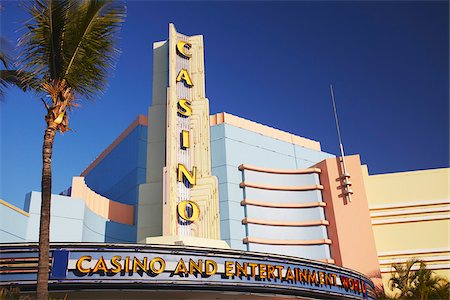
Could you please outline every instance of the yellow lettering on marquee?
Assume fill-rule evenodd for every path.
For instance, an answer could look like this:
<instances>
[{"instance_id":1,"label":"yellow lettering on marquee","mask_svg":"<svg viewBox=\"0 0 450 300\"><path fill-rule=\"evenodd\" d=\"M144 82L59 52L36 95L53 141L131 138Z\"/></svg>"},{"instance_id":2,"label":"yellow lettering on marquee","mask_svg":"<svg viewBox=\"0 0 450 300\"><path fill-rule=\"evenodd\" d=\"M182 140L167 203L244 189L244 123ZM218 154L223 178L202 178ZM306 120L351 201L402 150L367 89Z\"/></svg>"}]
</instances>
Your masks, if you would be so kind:
<instances>
[{"instance_id":1,"label":"yellow lettering on marquee","mask_svg":"<svg viewBox=\"0 0 450 300\"><path fill-rule=\"evenodd\" d=\"M198 205L195 202L187 200L185 200L178 203L177 208L178 213L180 217L187 221L193 222L199 218L200 213L200 209ZM187 213L187 208L188 204L192 211L192 213L189 217Z\"/></svg>"},{"instance_id":2,"label":"yellow lettering on marquee","mask_svg":"<svg viewBox=\"0 0 450 300\"><path fill-rule=\"evenodd\" d=\"M118 273L120 272L122 267L119 261L121 260L121 256L113 256L113 258L111 260L111 264L115 267L109 270L113 273Z\"/></svg>"},{"instance_id":3,"label":"yellow lettering on marquee","mask_svg":"<svg viewBox=\"0 0 450 300\"><path fill-rule=\"evenodd\" d=\"M320 271L319 270L318 275L319 284L321 284L321 285L325 283L325 273Z\"/></svg>"},{"instance_id":4,"label":"yellow lettering on marquee","mask_svg":"<svg viewBox=\"0 0 450 300\"><path fill-rule=\"evenodd\" d=\"M186 148L185 149L190 147L190 141L189 139L190 135L189 133L191 132L184 130L182 130L181 139L181 144L182 148Z\"/></svg>"},{"instance_id":5,"label":"yellow lettering on marquee","mask_svg":"<svg viewBox=\"0 0 450 300\"><path fill-rule=\"evenodd\" d=\"M194 274L194 270L198 273L202 274L202 267L203 263L202 259L199 259L197 264L196 262L191 259L190 258L189 265L189 274Z\"/></svg>"},{"instance_id":6,"label":"yellow lettering on marquee","mask_svg":"<svg viewBox=\"0 0 450 300\"><path fill-rule=\"evenodd\" d=\"M180 259L174 271L174 274L178 274L182 273L183 274L187 274L188 272L187 268L183 260L184 259Z\"/></svg>"},{"instance_id":7,"label":"yellow lettering on marquee","mask_svg":"<svg viewBox=\"0 0 450 300\"><path fill-rule=\"evenodd\" d=\"M228 276L232 276L234 275L233 270L233 262L231 261L225 261L225 275Z\"/></svg>"},{"instance_id":8,"label":"yellow lettering on marquee","mask_svg":"<svg viewBox=\"0 0 450 300\"><path fill-rule=\"evenodd\" d=\"M92 257L90 256L81 256L78 260L76 264L76 270L82 273L89 273L90 271L90 269L88 267L87 269L82 267L82 265L85 260L89 262L91 261Z\"/></svg>"},{"instance_id":9,"label":"yellow lettering on marquee","mask_svg":"<svg viewBox=\"0 0 450 300\"><path fill-rule=\"evenodd\" d=\"M176 81L176 82L180 82L183 81L190 87L194 86L193 85L192 81L187 70L185 69L181 69L181 70L177 76Z\"/></svg>"},{"instance_id":10,"label":"yellow lettering on marquee","mask_svg":"<svg viewBox=\"0 0 450 300\"><path fill-rule=\"evenodd\" d=\"M292 271L290 267L288 267L288 269L286 271L285 280L288 281L290 280L294 281L295 279Z\"/></svg>"},{"instance_id":11,"label":"yellow lettering on marquee","mask_svg":"<svg viewBox=\"0 0 450 300\"><path fill-rule=\"evenodd\" d=\"M97 262L93 270L91 271L94 273L98 272L100 270L106 273L108 270L106 263L102 255L99 260Z\"/></svg>"},{"instance_id":12,"label":"yellow lettering on marquee","mask_svg":"<svg viewBox=\"0 0 450 300\"><path fill-rule=\"evenodd\" d=\"M258 265L259 264L253 263L248 263L248 264L251 268L251 277L255 277L256 272L255 270Z\"/></svg>"},{"instance_id":13,"label":"yellow lettering on marquee","mask_svg":"<svg viewBox=\"0 0 450 300\"><path fill-rule=\"evenodd\" d=\"M125 258L124 269L127 273L129 270L129 263L130 257L128 256Z\"/></svg>"},{"instance_id":14,"label":"yellow lettering on marquee","mask_svg":"<svg viewBox=\"0 0 450 300\"><path fill-rule=\"evenodd\" d=\"M307 282L308 280L307 269L302 269L304 270L299 270L299 276L298 281L303 282Z\"/></svg>"},{"instance_id":15,"label":"yellow lettering on marquee","mask_svg":"<svg viewBox=\"0 0 450 300\"><path fill-rule=\"evenodd\" d=\"M179 41L176 46L177 52L183 57L188 59L192 57L192 55L186 51L192 47L192 44L184 41Z\"/></svg>"},{"instance_id":16,"label":"yellow lettering on marquee","mask_svg":"<svg viewBox=\"0 0 450 300\"><path fill-rule=\"evenodd\" d=\"M259 276L262 280L263 279L267 278L267 265L265 264L259 264Z\"/></svg>"},{"instance_id":17,"label":"yellow lettering on marquee","mask_svg":"<svg viewBox=\"0 0 450 300\"><path fill-rule=\"evenodd\" d=\"M333 285L335 285L336 287L337 283L337 275L335 274L331 274L331 275L333 278Z\"/></svg>"},{"instance_id":18,"label":"yellow lettering on marquee","mask_svg":"<svg viewBox=\"0 0 450 300\"><path fill-rule=\"evenodd\" d=\"M273 278L274 279L276 278L275 273L274 275L275 267L272 265L268 264L267 267L267 278L269 279Z\"/></svg>"},{"instance_id":19,"label":"yellow lettering on marquee","mask_svg":"<svg viewBox=\"0 0 450 300\"><path fill-rule=\"evenodd\" d=\"M325 275L325 285L333 285L333 279L332 274L328 273L326 274Z\"/></svg>"},{"instance_id":20,"label":"yellow lettering on marquee","mask_svg":"<svg viewBox=\"0 0 450 300\"><path fill-rule=\"evenodd\" d=\"M308 284L312 284L313 283L317 284L317 280L318 282L316 271L310 272L308 269L308 279L307 277Z\"/></svg>"},{"instance_id":21,"label":"yellow lettering on marquee","mask_svg":"<svg viewBox=\"0 0 450 300\"><path fill-rule=\"evenodd\" d=\"M183 181L183 177L186 178L191 185L195 185L196 183L196 167L193 167L192 173L188 171L184 165L179 163L178 166L177 182L181 182Z\"/></svg>"},{"instance_id":22,"label":"yellow lettering on marquee","mask_svg":"<svg viewBox=\"0 0 450 300\"><path fill-rule=\"evenodd\" d=\"M239 263L240 262L236 262L235 265L235 272L236 276L241 277L239 276L243 276L242 275L246 277L248 276L248 271L247 264L248 263L244 262L242 267Z\"/></svg>"},{"instance_id":23,"label":"yellow lettering on marquee","mask_svg":"<svg viewBox=\"0 0 450 300\"><path fill-rule=\"evenodd\" d=\"M143 272L147 272L147 266L148 258L146 257L144 257L142 263L138 258L134 257L133 262L133 271L135 274L138 270L138 266Z\"/></svg>"},{"instance_id":24,"label":"yellow lettering on marquee","mask_svg":"<svg viewBox=\"0 0 450 300\"><path fill-rule=\"evenodd\" d=\"M284 267L282 266L276 265L278 266L275 266L277 270L278 276L278 277L281 281L283 272Z\"/></svg>"},{"instance_id":25,"label":"yellow lettering on marquee","mask_svg":"<svg viewBox=\"0 0 450 300\"><path fill-rule=\"evenodd\" d=\"M180 99L178 102L178 113L182 115L187 117L192 115L192 112L191 103L189 100L185 99Z\"/></svg>"},{"instance_id":26,"label":"yellow lettering on marquee","mask_svg":"<svg viewBox=\"0 0 450 300\"><path fill-rule=\"evenodd\" d=\"M209 276L212 275L216 274L217 270L217 263L213 260L206 260L205 263L205 274Z\"/></svg>"},{"instance_id":27,"label":"yellow lettering on marquee","mask_svg":"<svg viewBox=\"0 0 450 300\"><path fill-rule=\"evenodd\" d=\"M149 265L150 269L154 274L158 274L162 273L165 269L166 263L161 257L156 257L151 260ZM157 263L159 264L159 268L156 268L155 265Z\"/></svg>"}]
</instances>

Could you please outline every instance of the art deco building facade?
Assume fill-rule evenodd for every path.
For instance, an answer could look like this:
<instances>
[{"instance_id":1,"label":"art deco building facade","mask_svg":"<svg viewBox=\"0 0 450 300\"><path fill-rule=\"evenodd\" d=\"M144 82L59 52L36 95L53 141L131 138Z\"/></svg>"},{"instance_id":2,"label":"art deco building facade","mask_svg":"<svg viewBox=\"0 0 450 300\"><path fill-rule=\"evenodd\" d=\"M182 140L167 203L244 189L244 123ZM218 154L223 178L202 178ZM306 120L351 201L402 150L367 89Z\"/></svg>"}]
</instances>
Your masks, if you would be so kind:
<instances>
[{"instance_id":1,"label":"art deco building facade","mask_svg":"<svg viewBox=\"0 0 450 300\"><path fill-rule=\"evenodd\" d=\"M373 288L389 275L391 263L419 256L434 270L448 276L450 271L448 234L450 204L448 195L449 169L377 175L369 175L358 155L345 156L347 174L343 173L342 159L322 150L319 142L226 113L210 115L204 87L203 37L181 35L170 25L168 41L154 43L153 98L148 117L141 115L78 176L73 178L71 188L59 195L52 195L51 240L54 244L51 261L51 290L70 290L76 299L85 297L83 290L99 282L96 293L104 295L102 288L126 290L143 289L142 297L180 298L174 289L202 291L191 294L192 299L214 295L220 300L256 293L253 298L281 294L285 297L368 299L373 298ZM34 289L36 244L38 240L40 192L27 194L24 208L17 208L2 200L0 204L0 236L2 244L2 285L17 283L26 289Z\"/></svg>"}]
</instances>

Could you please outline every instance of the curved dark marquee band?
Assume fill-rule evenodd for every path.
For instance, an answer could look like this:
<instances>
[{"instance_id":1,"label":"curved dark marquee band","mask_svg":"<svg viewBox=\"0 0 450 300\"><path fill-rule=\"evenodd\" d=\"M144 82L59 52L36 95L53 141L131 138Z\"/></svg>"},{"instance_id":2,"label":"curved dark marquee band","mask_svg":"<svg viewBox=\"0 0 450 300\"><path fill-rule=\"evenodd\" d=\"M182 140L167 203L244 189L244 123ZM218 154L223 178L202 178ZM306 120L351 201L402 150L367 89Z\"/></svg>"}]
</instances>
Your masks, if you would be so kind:
<instances>
[{"instance_id":1,"label":"curved dark marquee band","mask_svg":"<svg viewBox=\"0 0 450 300\"><path fill-rule=\"evenodd\" d=\"M105 289L133 290L178 289L188 288L193 290L274 293L310 297L320 299L374 299L374 284L361 273L337 266L316 261L279 255L225 249L164 245L67 243L52 243L49 266L51 270L49 284L50 290L68 289L74 291L85 288L100 290ZM13 283L18 284L22 290L35 290L37 271L38 245L34 244L1 244L0 249L0 284L5 285Z\"/></svg>"}]
</instances>

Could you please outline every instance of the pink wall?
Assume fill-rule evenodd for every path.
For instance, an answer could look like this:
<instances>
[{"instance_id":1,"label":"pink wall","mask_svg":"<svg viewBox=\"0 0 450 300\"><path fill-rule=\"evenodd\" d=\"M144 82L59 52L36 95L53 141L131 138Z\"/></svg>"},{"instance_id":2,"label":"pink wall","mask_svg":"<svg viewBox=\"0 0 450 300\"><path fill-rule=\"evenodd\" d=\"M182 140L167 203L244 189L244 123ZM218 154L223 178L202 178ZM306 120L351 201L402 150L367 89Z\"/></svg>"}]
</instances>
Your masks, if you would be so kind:
<instances>
[{"instance_id":1,"label":"pink wall","mask_svg":"<svg viewBox=\"0 0 450 300\"><path fill-rule=\"evenodd\" d=\"M349 203L343 193L342 184L340 177L342 173L339 158L335 158L327 159L315 165L322 170L320 177L321 183L323 186L323 199L326 204L325 210L326 218L330 223L328 227L328 235L332 242L330 246L331 250L331 255L334 260L336 265L347 267L365 274L374 280L376 284L381 277L375 242L374 238L366 195L359 155L345 156L347 171L350 175L351 189L353 190L352 201Z\"/></svg>"}]
</instances>

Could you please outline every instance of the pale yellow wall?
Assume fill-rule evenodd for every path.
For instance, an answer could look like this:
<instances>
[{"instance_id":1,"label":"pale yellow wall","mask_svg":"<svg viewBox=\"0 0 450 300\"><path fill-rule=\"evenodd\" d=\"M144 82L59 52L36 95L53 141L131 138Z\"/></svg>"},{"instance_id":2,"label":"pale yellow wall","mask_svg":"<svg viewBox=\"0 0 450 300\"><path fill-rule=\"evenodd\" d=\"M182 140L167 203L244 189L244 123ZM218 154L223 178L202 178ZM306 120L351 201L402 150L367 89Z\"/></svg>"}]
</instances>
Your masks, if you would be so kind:
<instances>
[{"instance_id":1,"label":"pale yellow wall","mask_svg":"<svg viewBox=\"0 0 450 300\"><path fill-rule=\"evenodd\" d=\"M412 258L416 258L424 260L429 268L433 270L436 274L450 278L450 199L449 194L450 172L449 168L375 175L369 175L364 165L363 170L367 196L378 255L385 285L390 277L391 264L395 262L403 262Z\"/></svg>"},{"instance_id":2,"label":"pale yellow wall","mask_svg":"<svg viewBox=\"0 0 450 300\"><path fill-rule=\"evenodd\" d=\"M374 205L387 204L401 202L409 202L422 200L441 199L449 199L449 192L450 168L443 168L441 169L436 169L419 171L403 172L375 175L368 176L370 180L366 180L366 191L369 196L369 205ZM366 177L367 178L367 168L365 168Z\"/></svg>"},{"instance_id":3,"label":"pale yellow wall","mask_svg":"<svg viewBox=\"0 0 450 300\"><path fill-rule=\"evenodd\" d=\"M378 252L391 251L407 250L429 248L441 248L449 245L448 237L449 231L449 220L440 220L438 221L430 221L420 222L404 223L383 225L373 226L374 233Z\"/></svg>"}]
</instances>

